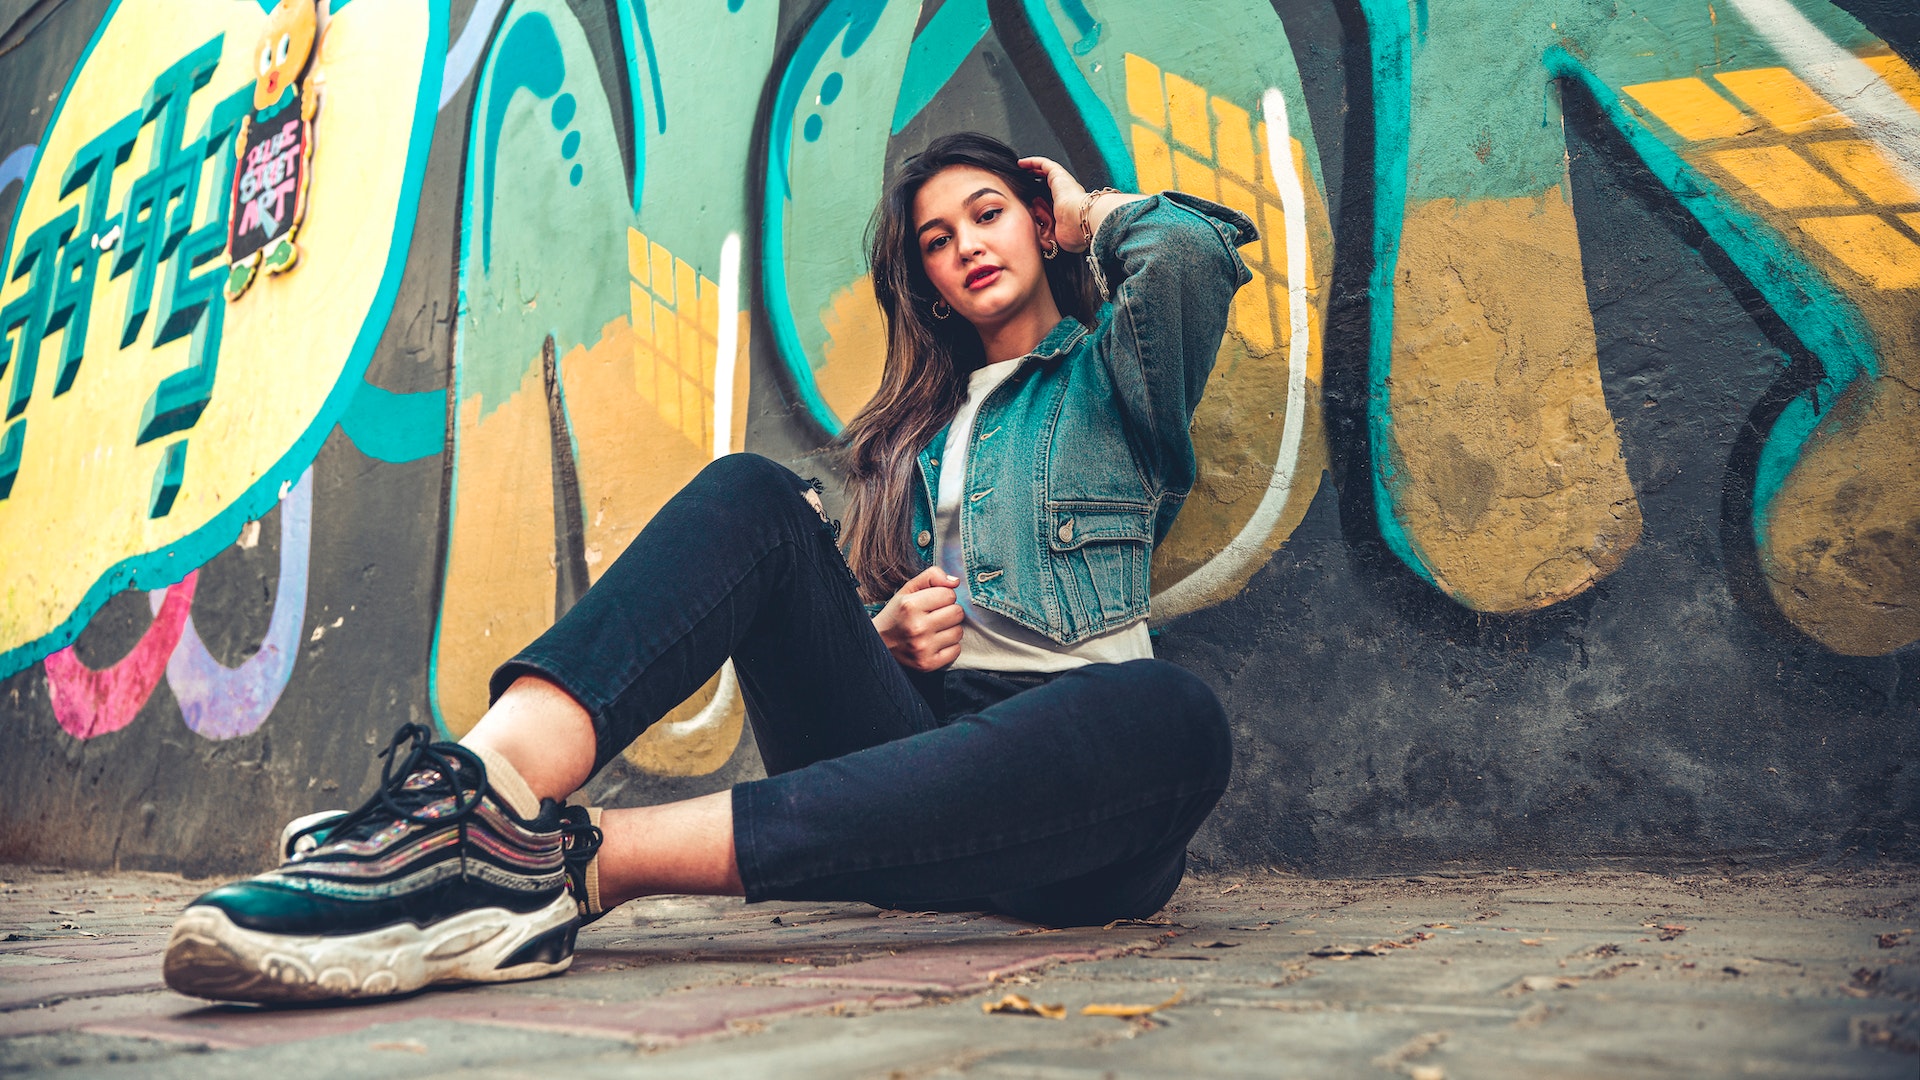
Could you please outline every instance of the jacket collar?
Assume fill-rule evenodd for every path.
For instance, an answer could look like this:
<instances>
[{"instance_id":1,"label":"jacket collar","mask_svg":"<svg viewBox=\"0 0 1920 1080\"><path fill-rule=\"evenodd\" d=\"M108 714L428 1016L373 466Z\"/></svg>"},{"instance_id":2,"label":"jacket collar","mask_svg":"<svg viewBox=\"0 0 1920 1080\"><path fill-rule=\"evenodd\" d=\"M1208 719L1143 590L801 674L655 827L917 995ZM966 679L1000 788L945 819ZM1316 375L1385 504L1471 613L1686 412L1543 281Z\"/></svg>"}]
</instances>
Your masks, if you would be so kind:
<instances>
[{"instance_id":1,"label":"jacket collar","mask_svg":"<svg viewBox=\"0 0 1920 1080\"><path fill-rule=\"evenodd\" d=\"M1050 361L1070 351L1087 335L1088 329L1072 316L1064 316L1034 349L1021 358L1022 365ZM934 461L945 444L952 424L947 424L936 433L916 456L930 489L935 485L939 467Z\"/></svg>"},{"instance_id":2,"label":"jacket collar","mask_svg":"<svg viewBox=\"0 0 1920 1080\"><path fill-rule=\"evenodd\" d=\"M1060 321L1025 358L1029 363L1051 360L1065 353L1074 347L1087 332L1087 328L1072 316L1063 316Z\"/></svg>"}]
</instances>

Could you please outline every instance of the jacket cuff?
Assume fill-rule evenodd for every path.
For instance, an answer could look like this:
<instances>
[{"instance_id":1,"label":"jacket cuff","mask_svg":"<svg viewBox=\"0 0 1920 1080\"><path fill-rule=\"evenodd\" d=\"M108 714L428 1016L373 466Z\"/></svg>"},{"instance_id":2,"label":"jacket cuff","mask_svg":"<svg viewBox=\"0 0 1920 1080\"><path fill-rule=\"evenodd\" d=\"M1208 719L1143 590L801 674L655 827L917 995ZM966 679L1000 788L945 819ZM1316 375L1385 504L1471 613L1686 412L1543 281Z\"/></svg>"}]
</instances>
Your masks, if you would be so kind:
<instances>
[{"instance_id":1,"label":"jacket cuff","mask_svg":"<svg viewBox=\"0 0 1920 1080\"><path fill-rule=\"evenodd\" d=\"M1259 239L1258 229L1250 219L1238 210L1183 192L1166 191L1128 204L1113 212L1102 224L1094 238L1092 254L1103 262L1116 257L1120 238L1139 219L1170 204L1195 212L1208 220L1230 248L1236 248Z\"/></svg>"},{"instance_id":2,"label":"jacket cuff","mask_svg":"<svg viewBox=\"0 0 1920 1080\"><path fill-rule=\"evenodd\" d=\"M1205 221L1222 240L1234 263L1240 285L1251 279L1236 249L1259 238L1258 230L1249 218L1232 208L1182 192L1165 191L1120 207L1106 219L1095 234L1090 254L1104 298L1109 299L1106 281L1118 282L1123 277L1119 249L1123 238L1136 224L1149 217L1168 215L1174 206L1188 213L1171 213L1173 217L1190 223L1194 215Z\"/></svg>"}]
</instances>

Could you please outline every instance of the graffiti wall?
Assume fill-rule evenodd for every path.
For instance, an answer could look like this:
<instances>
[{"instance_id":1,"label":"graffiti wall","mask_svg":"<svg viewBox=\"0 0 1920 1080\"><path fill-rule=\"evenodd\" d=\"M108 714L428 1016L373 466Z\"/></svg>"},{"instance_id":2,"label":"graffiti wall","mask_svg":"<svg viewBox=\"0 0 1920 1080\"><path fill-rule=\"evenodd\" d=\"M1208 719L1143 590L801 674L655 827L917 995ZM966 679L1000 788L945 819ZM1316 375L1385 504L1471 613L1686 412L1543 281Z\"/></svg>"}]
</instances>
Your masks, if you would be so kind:
<instances>
[{"instance_id":1,"label":"graffiti wall","mask_svg":"<svg viewBox=\"0 0 1920 1080\"><path fill-rule=\"evenodd\" d=\"M1347 872L1464 862L1832 858L1920 853L1920 18L1893 0L1722 0L1629 7L1602 0L324 0L76 0L0 7L0 729L0 857L218 873L261 865L281 820L358 799L378 772L370 753L399 722L424 720L457 737L484 712L487 673L576 602L675 490L716 455L750 449L833 483L832 438L878 384L883 337L862 239L888 170L940 133L976 128L1064 162L1090 185L1191 192L1243 210L1261 229L1194 430L1202 475L1153 566L1155 648L1216 686L1237 727L1235 782L1195 848L1203 861ZM588 793L614 805L714 791L760 770L735 680L725 669L596 777Z\"/></svg>"}]
</instances>

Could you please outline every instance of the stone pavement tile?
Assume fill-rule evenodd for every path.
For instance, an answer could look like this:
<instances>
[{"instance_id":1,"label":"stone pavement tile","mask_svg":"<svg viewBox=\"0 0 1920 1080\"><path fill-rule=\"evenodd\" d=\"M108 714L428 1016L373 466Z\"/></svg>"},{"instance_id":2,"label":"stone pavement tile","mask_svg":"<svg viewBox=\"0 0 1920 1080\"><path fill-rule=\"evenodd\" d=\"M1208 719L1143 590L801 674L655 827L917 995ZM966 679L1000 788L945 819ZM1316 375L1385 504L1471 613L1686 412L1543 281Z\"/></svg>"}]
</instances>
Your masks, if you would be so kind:
<instances>
[{"instance_id":1,"label":"stone pavement tile","mask_svg":"<svg viewBox=\"0 0 1920 1080\"><path fill-rule=\"evenodd\" d=\"M538 992L548 996L607 1001L629 1001L681 990L745 983L765 978L772 969L766 963L740 963L697 961L628 963L617 951L596 951L576 955L576 962L564 977L541 982Z\"/></svg>"},{"instance_id":2,"label":"stone pavement tile","mask_svg":"<svg viewBox=\"0 0 1920 1080\"><path fill-rule=\"evenodd\" d=\"M69 962L70 958L42 956L23 951L11 953L0 952L0 969L11 967L26 967L56 965Z\"/></svg>"},{"instance_id":3,"label":"stone pavement tile","mask_svg":"<svg viewBox=\"0 0 1920 1080\"><path fill-rule=\"evenodd\" d=\"M193 1001L168 991L153 991L109 996L71 999L48 1005L31 1006L0 1012L0 1041L17 1037L78 1029L90 1023L176 1012L191 1006Z\"/></svg>"},{"instance_id":4,"label":"stone pavement tile","mask_svg":"<svg viewBox=\"0 0 1920 1080\"><path fill-rule=\"evenodd\" d=\"M1011 941L983 942L949 946L925 946L898 954L811 971L795 972L776 979L780 985L855 987L948 994L974 992L1008 976L1056 964L1098 960L1157 947L1158 938L1136 936L1116 941L1095 931L1055 936L1035 935Z\"/></svg>"},{"instance_id":5,"label":"stone pavement tile","mask_svg":"<svg viewBox=\"0 0 1920 1080\"><path fill-rule=\"evenodd\" d=\"M952 1062L964 1062L997 1049L1032 1046L1060 1048L1070 1054L1108 1041L1127 1039L1130 1028L1116 1021L1077 1023L982 1015L976 997L949 1003L851 1017L817 1013L781 1020L748 1037L703 1041L631 1055L606 1055L567 1062L567 1080L613 1080L640 1075L652 1080L710 1080L715 1077L776 1077L780 1080L846 1080L852 1078L926 1077ZM524 1067L498 1066L466 1074L476 1080L534 1080L545 1075Z\"/></svg>"},{"instance_id":6,"label":"stone pavement tile","mask_svg":"<svg viewBox=\"0 0 1920 1080\"><path fill-rule=\"evenodd\" d=\"M396 1001L332 1007L269 1008L245 1006L206 1006L83 1024L81 1030L94 1034L147 1038L229 1049L338 1038L378 1025L427 1020L444 1020L664 1044L727 1033L735 1025L806 1011L881 1008L919 1003L918 995L888 995L838 988L803 988L760 986L726 986L671 993L631 1002L605 1002L535 995L523 990L487 987L425 993Z\"/></svg>"},{"instance_id":7,"label":"stone pavement tile","mask_svg":"<svg viewBox=\"0 0 1920 1080\"><path fill-rule=\"evenodd\" d=\"M1384 1002L1377 991L1371 1002L1293 1000L1280 1009L1217 993L1193 998L1154 1017L1158 1026L1129 1043L1002 1050L996 1047L925 1075L1115 1077L1286 1075L1308 1077L1386 1076L1423 1067L1454 1077L1691 1077L1733 1075L1882 1077L1913 1076L1914 1060L1847 1045L1845 1018L1768 1002L1750 1007L1675 1008L1653 1017L1634 1005L1612 1006L1618 1017L1539 1008L1519 1009L1430 1002ZM1025 989L1044 1000L1074 999L1049 983Z\"/></svg>"},{"instance_id":8,"label":"stone pavement tile","mask_svg":"<svg viewBox=\"0 0 1920 1080\"><path fill-rule=\"evenodd\" d=\"M627 1039L649 1045L667 1045L729 1033L738 1025L751 1025L803 1012L878 1009L920 1004L921 997L911 994L878 994L841 988L761 986L708 987L666 995L643 1001L608 1004L547 998L489 1002L481 1007L449 1010L463 1020L562 1033Z\"/></svg>"},{"instance_id":9,"label":"stone pavement tile","mask_svg":"<svg viewBox=\"0 0 1920 1080\"><path fill-rule=\"evenodd\" d=\"M763 904L715 917L702 912L687 920L643 911L628 923L603 929L603 925L617 920L624 908L581 935L580 948L621 949L638 961L650 955L656 959L749 960L772 962L800 957L854 956L940 942L958 942L1009 936L1032 928L1027 924L994 916L889 912L859 904L833 909L785 910Z\"/></svg>"},{"instance_id":10,"label":"stone pavement tile","mask_svg":"<svg viewBox=\"0 0 1920 1080\"><path fill-rule=\"evenodd\" d=\"M80 1024L79 1030L87 1034L144 1038L182 1044L229 1050L326 1039L354 1034L379 1024L397 1024L447 1012L456 1007L448 1004L485 991L449 991L429 993L394 1001L327 1007L263 1007L243 1005L219 1005L171 994L172 1008Z\"/></svg>"},{"instance_id":11,"label":"stone pavement tile","mask_svg":"<svg viewBox=\"0 0 1920 1080\"><path fill-rule=\"evenodd\" d=\"M182 1053L182 1047L135 1038L42 1034L0 1040L0 1077L28 1073L43 1076L65 1069L65 1075L72 1076L121 1064L163 1059Z\"/></svg>"},{"instance_id":12,"label":"stone pavement tile","mask_svg":"<svg viewBox=\"0 0 1920 1080\"><path fill-rule=\"evenodd\" d=\"M36 1003L126 993L159 988L163 985L160 966L154 957L144 955L126 959L73 961L56 965L7 966L5 980L0 980L0 1012Z\"/></svg>"},{"instance_id":13,"label":"stone pavement tile","mask_svg":"<svg viewBox=\"0 0 1920 1080\"><path fill-rule=\"evenodd\" d=\"M528 1075L550 1078L565 1071L560 1064L576 1057L618 1053L632 1061L630 1044L581 1036L553 1034L436 1019L418 1019L400 1023L380 1024L316 1042L298 1042L212 1052L184 1048L129 1063L83 1064L63 1069L41 1066L34 1074L73 1080L91 1076L107 1080L259 1080L263 1077L353 1077L357 1080L416 1080L435 1075L466 1075L490 1067L520 1068ZM114 1046L127 1046L117 1040L103 1040Z\"/></svg>"},{"instance_id":14,"label":"stone pavement tile","mask_svg":"<svg viewBox=\"0 0 1920 1080\"><path fill-rule=\"evenodd\" d=\"M47 939L4 943L16 947L0 953L0 957L19 955L83 961L109 960L148 957L159 964L167 939L163 934L133 937L111 937L68 939Z\"/></svg>"},{"instance_id":15,"label":"stone pavement tile","mask_svg":"<svg viewBox=\"0 0 1920 1080\"><path fill-rule=\"evenodd\" d=\"M1779 1000L1717 1001L1694 998L1674 998L1655 1010L1637 1002L1586 1000L1542 1007L1517 1024L1472 1026L1434 1022L1449 1031L1450 1038L1432 1057L1456 1074L1483 1077L1592 1076L1624 1077L1723 1076L1910 1078L1917 1072L1914 1060L1849 1041L1849 1006L1839 1002L1790 1004Z\"/></svg>"}]
</instances>

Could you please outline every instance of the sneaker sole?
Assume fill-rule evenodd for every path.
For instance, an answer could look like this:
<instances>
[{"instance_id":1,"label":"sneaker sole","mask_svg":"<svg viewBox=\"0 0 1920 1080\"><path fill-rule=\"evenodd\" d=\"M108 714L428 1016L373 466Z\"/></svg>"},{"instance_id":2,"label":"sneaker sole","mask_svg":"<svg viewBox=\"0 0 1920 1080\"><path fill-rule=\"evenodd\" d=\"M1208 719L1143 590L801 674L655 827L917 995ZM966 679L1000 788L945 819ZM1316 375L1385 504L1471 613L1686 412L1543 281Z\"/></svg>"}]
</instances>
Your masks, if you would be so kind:
<instances>
[{"instance_id":1,"label":"sneaker sole","mask_svg":"<svg viewBox=\"0 0 1920 1080\"><path fill-rule=\"evenodd\" d=\"M219 908L204 905L189 907L173 928L162 968L166 985L180 993L218 1000L263 1003L381 998L408 993L431 985L517 981L559 974L570 966L577 907L565 891L545 908L525 914L489 907L465 912L424 928L407 923L353 935L325 936L280 935L239 927Z\"/></svg>"}]
</instances>

